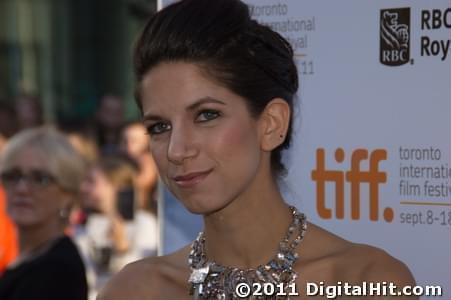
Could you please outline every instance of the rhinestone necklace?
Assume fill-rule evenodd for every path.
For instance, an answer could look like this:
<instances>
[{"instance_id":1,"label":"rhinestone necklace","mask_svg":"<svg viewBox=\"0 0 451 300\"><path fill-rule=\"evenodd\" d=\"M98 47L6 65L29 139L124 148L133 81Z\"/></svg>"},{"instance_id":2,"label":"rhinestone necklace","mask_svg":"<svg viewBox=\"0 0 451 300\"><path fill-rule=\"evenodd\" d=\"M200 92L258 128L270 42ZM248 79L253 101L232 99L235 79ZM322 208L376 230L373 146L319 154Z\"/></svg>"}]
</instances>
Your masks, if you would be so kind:
<instances>
[{"instance_id":1,"label":"rhinestone necklace","mask_svg":"<svg viewBox=\"0 0 451 300\"><path fill-rule=\"evenodd\" d=\"M275 286L279 285L285 288L284 292L289 295L288 286L294 284L298 275L293 269L294 264L298 258L298 254L294 251L304 237L307 227L305 214L300 213L295 207L289 206L293 219L284 238L279 244L279 250L276 256L265 265L261 265L254 269L242 269L231 267L223 266L217 263L207 260L205 248L205 240L204 233L200 232L197 238L191 245L191 250L188 261L192 271L188 282L191 284L190 295L193 295L193 300L215 299L222 300L242 299L235 294L235 290L238 284L246 283L251 289L254 283L261 285L265 283L269 283ZM251 296L250 299L289 299L289 296L269 296ZM293 235L297 232L296 236Z\"/></svg>"}]
</instances>

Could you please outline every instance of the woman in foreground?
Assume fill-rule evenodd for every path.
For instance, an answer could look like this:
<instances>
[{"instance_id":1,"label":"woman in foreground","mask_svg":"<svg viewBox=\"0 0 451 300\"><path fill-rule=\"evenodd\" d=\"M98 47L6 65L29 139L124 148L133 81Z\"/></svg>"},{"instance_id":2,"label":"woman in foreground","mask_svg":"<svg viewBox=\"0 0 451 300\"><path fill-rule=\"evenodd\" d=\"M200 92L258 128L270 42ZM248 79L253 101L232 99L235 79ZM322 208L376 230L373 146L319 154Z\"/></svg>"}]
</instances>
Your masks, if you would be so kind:
<instances>
[{"instance_id":1,"label":"woman in foreground","mask_svg":"<svg viewBox=\"0 0 451 300\"><path fill-rule=\"evenodd\" d=\"M413 285L414 281L407 267L381 250L369 246L351 243L306 221L304 215L287 205L278 188L277 181L285 169L281 162L281 150L288 147L290 143L293 99L298 87L297 72L291 47L280 35L250 19L248 8L238 0L185 0L165 8L150 19L138 42L135 54L135 70L138 80L137 97L152 144L152 152L163 181L177 198L181 200L188 210L204 216L204 230L193 243L168 256L145 259L127 266L107 286L99 296L100 300L131 299L239 299L236 290L240 283L257 284L274 284L276 292L288 296L262 296L250 299L293 299L304 298L307 282L328 285L337 285L339 281L357 285L364 281L393 282L398 286Z\"/></svg>"}]
</instances>

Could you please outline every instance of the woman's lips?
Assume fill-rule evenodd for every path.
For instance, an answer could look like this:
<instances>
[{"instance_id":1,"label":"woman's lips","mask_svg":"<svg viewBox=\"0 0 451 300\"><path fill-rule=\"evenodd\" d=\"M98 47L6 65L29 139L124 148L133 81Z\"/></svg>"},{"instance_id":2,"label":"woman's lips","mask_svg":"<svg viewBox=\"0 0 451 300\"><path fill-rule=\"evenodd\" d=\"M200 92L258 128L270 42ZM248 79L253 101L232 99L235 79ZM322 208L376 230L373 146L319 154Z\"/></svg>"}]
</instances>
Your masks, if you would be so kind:
<instances>
[{"instance_id":1,"label":"woman's lips","mask_svg":"<svg viewBox=\"0 0 451 300\"><path fill-rule=\"evenodd\" d=\"M179 176L173 177L174 182L179 186L185 188L192 187L196 185L202 181L210 174L212 170L207 170L209 171L199 172L194 172Z\"/></svg>"},{"instance_id":2,"label":"woman's lips","mask_svg":"<svg viewBox=\"0 0 451 300\"><path fill-rule=\"evenodd\" d=\"M15 209L32 209L33 207L34 206L30 203L24 202L13 202L9 204L9 207Z\"/></svg>"}]
</instances>

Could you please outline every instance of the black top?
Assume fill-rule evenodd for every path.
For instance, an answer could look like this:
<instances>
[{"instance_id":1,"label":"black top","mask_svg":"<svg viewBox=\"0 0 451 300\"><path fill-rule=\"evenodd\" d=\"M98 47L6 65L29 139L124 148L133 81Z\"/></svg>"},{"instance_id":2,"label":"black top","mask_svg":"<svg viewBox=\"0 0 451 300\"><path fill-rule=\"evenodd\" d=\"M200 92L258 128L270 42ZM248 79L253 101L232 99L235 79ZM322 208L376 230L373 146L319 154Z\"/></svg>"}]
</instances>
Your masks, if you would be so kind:
<instances>
[{"instance_id":1,"label":"black top","mask_svg":"<svg viewBox=\"0 0 451 300\"><path fill-rule=\"evenodd\" d=\"M24 263L14 268L7 270L0 278L0 300L87 300L87 284L84 265L76 247L69 237L62 237L46 252L32 260Z\"/></svg>"}]
</instances>

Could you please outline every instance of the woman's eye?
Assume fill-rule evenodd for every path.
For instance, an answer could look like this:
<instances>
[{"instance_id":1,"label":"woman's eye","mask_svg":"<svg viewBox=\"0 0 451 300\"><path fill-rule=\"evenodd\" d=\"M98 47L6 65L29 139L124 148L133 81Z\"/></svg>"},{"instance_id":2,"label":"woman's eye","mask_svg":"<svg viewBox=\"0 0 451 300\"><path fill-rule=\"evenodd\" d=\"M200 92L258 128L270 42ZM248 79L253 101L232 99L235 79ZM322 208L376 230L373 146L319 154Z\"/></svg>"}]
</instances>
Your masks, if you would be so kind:
<instances>
[{"instance_id":1,"label":"woman's eye","mask_svg":"<svg viewBox=\"0 0 451 300\"><path fill-rule=\"evenodd\" d=\"M152 135L156 134L160 134L165 132L166 131L170 130L170 125L166 123L157 123L148 127L148 133Z\"/></svg>"},{"instance_id":2,"label":"woman's eye","mask_svg":"<svg viewBox=\"0 0 451 300\"><path fill-rule=\"evenodd\" d=\"M215 119L220 116L220 112L219 112L215 110L206 110L202 111L198 114L197 121L203 122Z\"/></svg>"}]
</instances>

